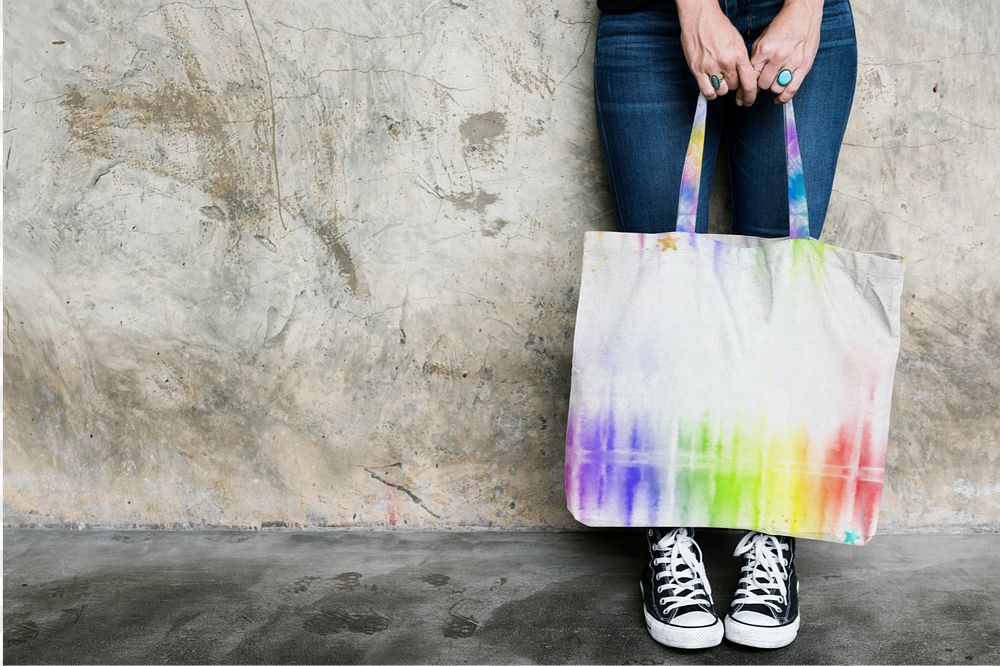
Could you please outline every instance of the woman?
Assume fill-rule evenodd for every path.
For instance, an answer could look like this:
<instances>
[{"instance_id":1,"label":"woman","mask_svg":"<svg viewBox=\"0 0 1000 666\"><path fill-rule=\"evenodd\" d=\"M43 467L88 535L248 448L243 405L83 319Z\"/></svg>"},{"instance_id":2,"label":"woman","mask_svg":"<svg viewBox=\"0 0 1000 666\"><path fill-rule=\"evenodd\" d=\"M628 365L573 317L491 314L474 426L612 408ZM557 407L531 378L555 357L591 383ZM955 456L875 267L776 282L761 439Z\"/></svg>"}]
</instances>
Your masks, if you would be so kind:
<instances>
[{"instance_id":1,"label":"woman","mask_svg":"<svg viewBox=\"0 0 1000 666\"><path fill-rule=\"evenodd\" d=\"M810 236L819 238L829 201L837 159L854 95L857 55L853 17L847 0L597 0L600 10L594 66L596 116L619 227L626 232L659 233L674 231L681 174L699 92L709 99L701 182L710 183L722 137L727 143L732 189L732 229L735 234L774 237L789 235L782 106L793 97L810 210ZM648 528L648 560L640 581L647 627L656 641L676 647L701 648L719 644L723 637L752 647L781 647L794 641L799 624L794 538L750 532L742 538L734 554L741 557L741 580L724 621L718 617L692 528ZM701 187L696 230L707 233L709 191Z\"/></svg>"}]
</instances>

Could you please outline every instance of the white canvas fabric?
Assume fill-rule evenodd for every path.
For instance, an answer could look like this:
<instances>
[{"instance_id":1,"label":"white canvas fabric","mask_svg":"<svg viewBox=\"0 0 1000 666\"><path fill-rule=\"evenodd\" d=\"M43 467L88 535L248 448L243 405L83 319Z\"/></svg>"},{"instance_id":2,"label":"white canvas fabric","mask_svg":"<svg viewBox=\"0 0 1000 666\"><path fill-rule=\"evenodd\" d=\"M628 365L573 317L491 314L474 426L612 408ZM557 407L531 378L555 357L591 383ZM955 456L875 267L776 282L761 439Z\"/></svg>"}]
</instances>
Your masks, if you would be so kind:
<instances>
[{"instance_id":1,"label":"white canvas fabric","mask_svg":"<svg viewBox=\"0 0 1000 666\"><path fill-rule=\"evenodd\" d=\"M566 446L566 499L576 520L591 526L696 526L753 529L769 533L857 544L866 543L875 532L883 482L893 380L899 349L899 314L905 259L893 253L852 251L811 238L791 102L785 105L791 232L784 239L693 232L705 114L705 98L700 98L685 168L676 232L657 234L586 231L576 325Z\"/></svg>"}]
</instances>

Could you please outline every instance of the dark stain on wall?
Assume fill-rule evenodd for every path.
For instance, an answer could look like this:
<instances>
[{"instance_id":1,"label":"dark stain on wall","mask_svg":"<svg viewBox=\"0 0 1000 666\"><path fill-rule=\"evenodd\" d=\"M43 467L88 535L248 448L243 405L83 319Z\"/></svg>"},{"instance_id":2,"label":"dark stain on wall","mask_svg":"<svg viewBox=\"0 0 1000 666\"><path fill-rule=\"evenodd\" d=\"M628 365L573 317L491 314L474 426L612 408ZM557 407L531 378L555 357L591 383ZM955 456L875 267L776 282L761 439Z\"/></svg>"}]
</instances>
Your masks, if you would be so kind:
<instances>
[{"instance_id":1,"label":"dark stain on wall","mask_svg":"<svg viewBox=\"0 0 1000 666\"><path fill-rule=\"evenodd\" d=\"M199 187L224 205L214 207L223 212L228 222L248 226L254 231L266 231L264 199L273 198L270 188L272 180L266 154L261 154L257 164L247 159L249 151L229 129L233 122L219 106L225 97L192 91L177 81L169 81L152 93L141 93L124 88L96 87L74 84L69 86L61 101L72 144L85 153L105 159L123 158L131 167L151 172ZM187 158L176 159L172 156L191 139L200 156L193 168Z\"/></svg>"},{"instance_id":2,"label":"dark stain on wall","mask_svg":"<svg viewBox=\"0 0 1000 666\"><path fill-rule=\"evenodd\" d=\"M278 201L272 142L269 120L266 92L262 81L230 79L215 85L209 82L195 55L185 52L176 56L180 77L157 83L152 90L147 82L121 84L101 79L70 84L61 99L70 147L97 158L124 162L132 169L154 173L200 189L216 201L200 208L202 215L227 224L231 250L239 247L244 239L253 238L271 252L277 251L282 228L272 228L278 220L278 207L302 220L313 232L335 265L345 287L357 298L368 300L370 292L360 276L354 256L338 231L336 220L301 207L292 197ZM328 169L330 164L316 165Z\"/></svg>"}]
</instances>

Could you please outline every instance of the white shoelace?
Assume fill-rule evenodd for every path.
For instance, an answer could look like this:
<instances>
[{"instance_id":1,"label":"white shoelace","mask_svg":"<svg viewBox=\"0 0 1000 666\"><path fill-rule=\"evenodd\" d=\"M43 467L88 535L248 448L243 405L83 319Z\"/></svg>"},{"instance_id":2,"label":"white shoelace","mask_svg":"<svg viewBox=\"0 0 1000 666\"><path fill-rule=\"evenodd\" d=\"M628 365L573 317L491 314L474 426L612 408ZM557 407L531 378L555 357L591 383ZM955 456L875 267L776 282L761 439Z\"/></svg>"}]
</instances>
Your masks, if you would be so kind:
<instances>
[{"instance_id":1,"label":"white shoelace","mask_svg":"<svg viewBox=\"0 0 1000 666\"><path fill-rule=\"evenodd\" d=\"M700 549L686 528L677 528L651 547L655 550L665 553L653 559L654 565L667 564L665 569L656 571L655 578L667 577L668 581L655 587L658 594L667 589L669 595L658 598L661 605L671 604L664 609L664 613L686 606L694 605L712 607L710 587L702 561ZM683 564L688 569L680 569Z\"/></svg>"},{"instance_id":2,"label":"white shoelace","mask_svg":"<svg viewBox=\"0 0 1000 666\"><path fill-rule=\"evenodd\" d=\"M742 575L733 602L735 604L761 604L778 612L782 612L778 604L786 604L787 594L786 580L788 561L783 553L789 549L789 545L780 541L775 536L757 532L749 532L741 538L733 554L737 556L750 554L741 570Z\"/></svg>"}]
</instances>

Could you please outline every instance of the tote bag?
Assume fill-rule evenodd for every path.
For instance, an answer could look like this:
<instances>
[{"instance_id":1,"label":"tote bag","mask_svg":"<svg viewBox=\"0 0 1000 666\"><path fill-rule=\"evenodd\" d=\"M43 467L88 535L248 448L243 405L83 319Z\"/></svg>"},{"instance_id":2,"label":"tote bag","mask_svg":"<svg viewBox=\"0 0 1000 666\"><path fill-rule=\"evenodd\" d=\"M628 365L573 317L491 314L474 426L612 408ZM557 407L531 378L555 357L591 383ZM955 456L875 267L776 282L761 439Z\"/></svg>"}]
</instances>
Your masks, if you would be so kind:
<instances>
[{"instance_id":1,"label":"tote bag","mask_svg":"<svg viewBox=\"0 0 1000 666\"><path fill-rule=\"evenodd\" d=\"M783 105L789 204L789 236L777 238L695 233L707 100L700 96L684 165L675 233L585 232L581 280L574 336L565 455L565 489L568 508L576 520L588 526L679 526L733 528L861 545L875 533L882 492L893 380L899 349L899 311L905 259L892 253L852 251L810 238L802 167L791 101Z\"/></svg>"}]
</instances>

